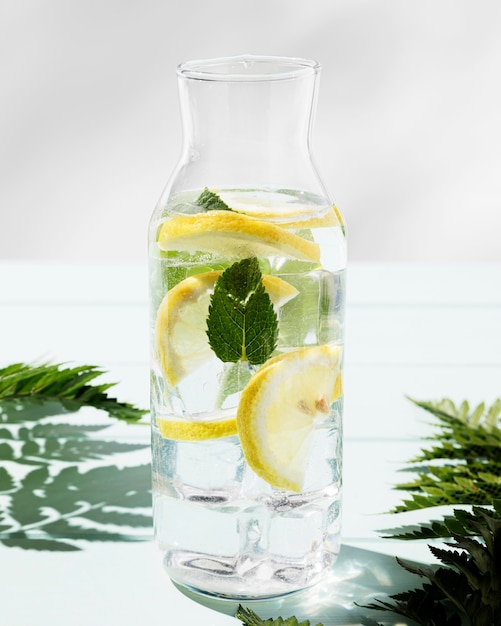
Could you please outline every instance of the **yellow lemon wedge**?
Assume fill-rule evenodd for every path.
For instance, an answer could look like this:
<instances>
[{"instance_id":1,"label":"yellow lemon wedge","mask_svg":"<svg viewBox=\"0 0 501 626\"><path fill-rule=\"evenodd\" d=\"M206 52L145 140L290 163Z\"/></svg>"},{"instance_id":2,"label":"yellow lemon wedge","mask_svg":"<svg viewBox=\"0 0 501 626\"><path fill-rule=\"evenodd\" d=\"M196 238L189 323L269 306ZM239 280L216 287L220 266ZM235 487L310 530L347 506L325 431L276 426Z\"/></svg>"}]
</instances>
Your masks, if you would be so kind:
<instances>
[{"instance_id":1,"label":"yellow lemon wedge","mask_svg":"<svg viewBox=\"0 0 501 626\"><path fill-rule=\"evenodd\" d=\"M234 211L259 219L266 220L285 228L299 229L343 226L342 216L336 206L320 205L298 201L298 197L278 192L270 192L264 193L258 190L240 191L215 190L219 197Z\"/></svg>"},{"instance_id":2,"label":"yellow lemon wedge","mask_svg":"<svg viewBox=\"0 0 501 626\"><path fill-rule=\"evenodd\" d=\"M157 418L157 424L160 432L164 438L180 441L191 441L193 442L226 437L237 434L236 418L232 418L209 421L172 420Z\"/></svg>"},{"instance_id":3,"label":"yellow lemon wedge","mask_svg":"<svg viewBox=\"0 0 501 626\"><path fill-rule=\"evenodd\" d=\"M278 255L296 259L320 262L320 250L318 244L307 240L286 230L280 226L235 212L229 211L214 210L204 213L175 217L165 221L159 231L158 240L159 248L164 251L172 250L193 252L200 251L214 252L224 256L243 258L254 256L261 258Z\"/></svg>"},{"instance_id":4,"label":"yellow lemon wedge","mask_svg":"<svg viewBox=\"0 0 501 626\"><path fill-rule=\"evenodd\" d=\"M223 271L211 271L187 278L168 291L157 310L155 333L157 353L162 371L169 385L175 386L189 374L203 365L213 354L208 342L206 331L206 324L211 296L216 282ZM276 308L280 307L298 294L297 289L282 279L271 275L263 275L262 281L271 301Z\"/></svg>"},{"instance_id":5,"label":"yellow lemon wedge","mask_svg":"<svg viewBox=\"0 0 501 626\"><path fill-rule=\"evenodd\" d=\"M297 349L272 358L254 375L243 391L237 411L237 427L245 457L250 467L262 478L274 487L284 490L297 492L301 491L309 453L309 439L317 421L324 420L330 413L331 403L341 395L341 346L324 345Z\"/></svg>"}]
</instances>

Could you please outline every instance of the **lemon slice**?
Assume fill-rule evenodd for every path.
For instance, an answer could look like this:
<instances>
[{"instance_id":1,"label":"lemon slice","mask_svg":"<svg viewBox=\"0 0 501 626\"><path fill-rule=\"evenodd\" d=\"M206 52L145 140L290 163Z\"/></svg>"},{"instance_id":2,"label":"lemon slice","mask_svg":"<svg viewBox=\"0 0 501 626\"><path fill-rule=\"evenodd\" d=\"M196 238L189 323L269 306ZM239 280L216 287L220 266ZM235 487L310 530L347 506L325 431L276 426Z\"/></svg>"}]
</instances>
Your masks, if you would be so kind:
<instances>
[{"instance_id":1,"label":"lemon slice","mask_svg":"<svg viewBox=\"0 0 501 626\"><path fill-rule=\"evenodd\" d=\"M171 420L157 418L157 424L161 434L165 438L181 441L200 441L231 436L237 434L236 419L234 418L210 421L205 421Z\"/></svg>"},{"instance_id":2,"label":"lemon slice","mask_svg":"<svg viewBox=\"0 0 501 626\"><path fill-rule=\"evenodd\" d=\"M302 348L282 354L269 360L252 378L242 393L237 413L237 427L245 457L250 467L262 478L276 488L297 492L301 490L309 453L309 440L316 422L324 419L329 415L331 403L341 395L341 347L332 345Z\"/></svg>"},{"instance_id":3,"label":"lemon slice","mask_svg":"<svg viewBox=\"0 0 501 626\"><path fill-rule=\"evenodd\" d=\"M263 211L258 208L252 211L246 210L241 211L246 214L269 220L273 223L279 225L284 228L297 229L310 229L317 228L343 226L342 218L338 209L334 206L319 210L312 210L312 207L301 207L305 210L298 209L295 214L287 215L282 214L278 211ZM236 212L241 209L235 208Z\"/></svg>"},{"instance_id":4,"label":"lemon slice","mask_svg":"<svg viewBox=\"0 0 501 626\"><path fill-rule=\"evenodd\" d=\"M299 202L297 197L277 192L271 192L263 193L259 191L235 191L215 190L219 197L234 211L253 217L273 222L285 228L315 228L333 226L343 226L342 218L336 206L318 205Z\"/></svg>"},{"instance_id":5,"label":"lemon slice","mask_svg":"<svg viewBox=\"0 0 501 626\"><path fill-rule=\"evenodd\" d=\"M304 239L286 230L280 226L235 212L214 210L193 215L175 217L167 220L161 227L158 238L158 246L165 251L172 250L193 252L198 251L214 252L224 256L243 258L251 256L265 257L278 255L298 259L318 262L320 258L320 250L318 244Z\"/></svg>"},{"instance_id":6,"label":"lemon slice","mask_svg":"<svg viewBox=\"0 0 501 626\"><path fill-rule=\"evenodd\" d=\"M161 303L157 313L155 330L157 351L161 368L168 384L174 387L189 374L203 365L213 354L208 342L206 331L206 321L211 297L216 281L223 271L212 271L187 278L168 291ZM297 289L282 279L271 275L263 275L262 282L276 308L280 307L298 294Z\"/></svg>"}]
</instances>

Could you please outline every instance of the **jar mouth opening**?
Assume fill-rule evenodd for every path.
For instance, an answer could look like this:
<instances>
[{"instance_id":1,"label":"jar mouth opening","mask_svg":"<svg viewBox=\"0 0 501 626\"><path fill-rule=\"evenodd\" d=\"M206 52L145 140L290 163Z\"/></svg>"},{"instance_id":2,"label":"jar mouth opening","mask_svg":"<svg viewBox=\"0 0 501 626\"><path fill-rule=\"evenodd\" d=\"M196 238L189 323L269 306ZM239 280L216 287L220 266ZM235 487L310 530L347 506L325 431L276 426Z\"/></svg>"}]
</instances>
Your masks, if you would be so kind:
<instances>
[{"instance_id":1,"label":"jar mouth opening","mask_svg":"<svg viewBox=\"0 0 501 626\"><path fill-rule=\"evenodd\" d=\"M289 80L301 77L310 76L318 73L320 69L320 64L313 60L289 57L272 56L240 55L241 56L223 57L200 60L193 60L180 64L177 69L178 77L206 81L235 82L261 82L266 81Z\"/></svg>"}]
</instances>

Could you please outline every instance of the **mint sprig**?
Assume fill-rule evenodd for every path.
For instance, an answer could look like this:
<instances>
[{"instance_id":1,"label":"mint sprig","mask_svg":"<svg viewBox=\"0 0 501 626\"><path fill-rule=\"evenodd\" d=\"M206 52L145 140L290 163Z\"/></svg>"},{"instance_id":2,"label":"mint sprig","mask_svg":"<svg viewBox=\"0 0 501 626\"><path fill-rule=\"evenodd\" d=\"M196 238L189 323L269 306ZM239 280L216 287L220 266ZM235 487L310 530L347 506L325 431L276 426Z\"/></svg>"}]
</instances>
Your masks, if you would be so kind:
<instances>
[{"instance_id":1,"label":"mint sprig","mask_svg":"<svg viewBox=\"0 0 501 626\"><path fill-rule=\"evenodd\" d=\"M211 210L226 210L231 211L232 209L216 194L205 187L200 195L195 202L196 205L208 211Z\"/></svg>"},{"instance_id":2,"label":"mint sprig","mask_svg":"<svg viewBox=\"0 0 501 626\"><path fill-rule=\"evenodd\" d=\"M225 270L218 279L211 297L207 322L207 333L210 345L216 356L224 362L248 361L252 365L262 365L271 355L275 349L278 336L278 320L271 300L264 288L257 257L250 257L235 263Z\"/></svg>"}]
</instances>

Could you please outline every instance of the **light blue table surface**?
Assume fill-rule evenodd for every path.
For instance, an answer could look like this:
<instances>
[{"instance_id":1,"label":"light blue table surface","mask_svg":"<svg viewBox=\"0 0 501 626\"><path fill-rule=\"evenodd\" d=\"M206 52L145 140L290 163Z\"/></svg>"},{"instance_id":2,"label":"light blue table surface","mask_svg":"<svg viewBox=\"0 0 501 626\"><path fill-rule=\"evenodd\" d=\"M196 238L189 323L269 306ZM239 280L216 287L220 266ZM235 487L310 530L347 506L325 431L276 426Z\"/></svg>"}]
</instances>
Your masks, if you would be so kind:
<instances>
[{"instance_id":1,"label":"light blue table surface","mask_svg":"<svg viewBox=\"0 0 501 626\"><path fill-rule=\"evenodd\" d=\"M426 545L382 539L378 530L416 521L412 518L386 514L404 495L391 488L402 479L401 469L422 446L421 438L431 433L430 418L407 400L406 395L425 401L448 396L457 401L490 402L501 394L501 265L432 266L380 264L351 264L348 273L348 295L345 364L345 403L343 549L329 579L309 591L285 599L258 603L252 608L263 617L292 615L325 625L360 624L365 612L353 604L371 601L376 594L392 593L412 586L415 580L395 565L394 554L419 561L432 561ZM146 265L70 265L1 262L0 267L0 363L46 361L95 364L108 371L103 380L118 381L116 396L142 407L148 407L148 318ZM56 552L25 550L0 544L0 622L6 626L132 626L138 625L237 626L236 604L215 601L195 602L176 589L163 573L158 553L146 530L144 542L81 542L82 551ZM107 436L143 442L145 447L133 461L149 463L148 428L117 425ZM390 615L372 613L372 617L389 624L406 624Z\"/></svg>"}]
</instances>

